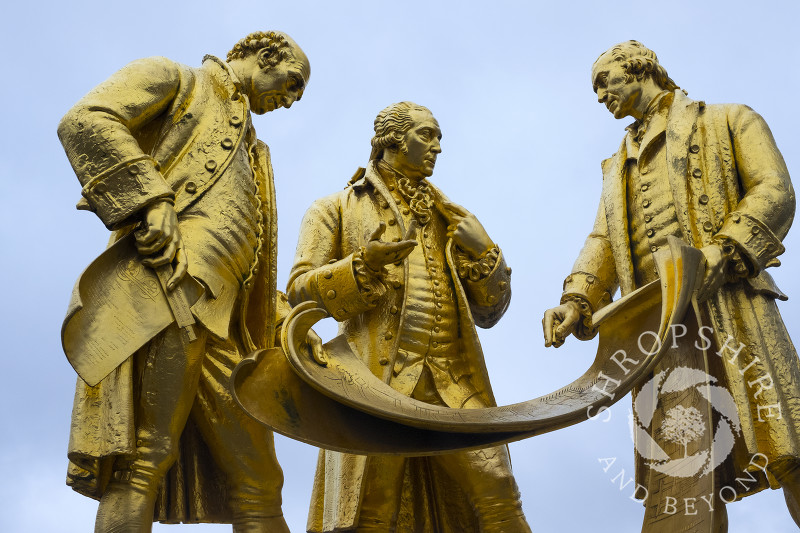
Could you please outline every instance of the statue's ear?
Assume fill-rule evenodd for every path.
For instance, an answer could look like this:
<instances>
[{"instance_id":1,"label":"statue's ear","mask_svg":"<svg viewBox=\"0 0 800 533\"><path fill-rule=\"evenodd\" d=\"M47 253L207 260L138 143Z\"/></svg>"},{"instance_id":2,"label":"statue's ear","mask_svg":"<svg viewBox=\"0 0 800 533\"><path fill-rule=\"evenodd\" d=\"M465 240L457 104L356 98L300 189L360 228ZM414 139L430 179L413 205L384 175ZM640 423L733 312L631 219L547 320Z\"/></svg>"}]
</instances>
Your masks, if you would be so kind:
<instances>
[{"instance_id":1,"label":"statue's ear","mask_svg":"<svg viewBox=\"0 0 800 533\"><path fill-rule=\"evenodd\" d=\"M275 62L272 59L273 52L268 47L264 47L259 50L257 54L257 61L260 68L264 69L268 67L273 66Z\"/></svg>"}]
</instances>

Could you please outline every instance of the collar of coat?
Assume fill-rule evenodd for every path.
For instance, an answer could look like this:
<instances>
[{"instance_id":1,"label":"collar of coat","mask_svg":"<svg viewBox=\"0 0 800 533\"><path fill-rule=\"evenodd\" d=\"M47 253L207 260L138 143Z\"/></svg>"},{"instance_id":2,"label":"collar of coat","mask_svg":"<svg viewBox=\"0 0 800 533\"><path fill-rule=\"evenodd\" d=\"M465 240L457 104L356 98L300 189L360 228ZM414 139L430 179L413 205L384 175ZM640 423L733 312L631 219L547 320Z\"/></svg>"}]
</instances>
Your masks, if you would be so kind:
<instances>
[{"instance_id":1,"label":"collar of coat","mask_svg":"<svg viewBox=\"0 0 800 533\"><path fill-rule=\"evenodd\" d=\"M634 122L627 127L626 143L626 147L628 154L628 158L638 158L639 154L644 154L653 141L666 131L667 121L670 107L674 100L674 94L668 91L664 91L655 97L648 107L643 118Z\"/></svg>"},{"instance_id":2,"label":"collar of coat","mask_svg":"<svg viewBox=\"0 0 800 533\"><path fill-rule=\"evenodd\" d=\"M377 166L379 160L371 160L366 168L359 167L349 182L348 186L352 186L355 191L359 191L370 186L389 203L401 227L401 231L405 232L404 224L393 196L384 182ZM437 211L441 213L441 206L443 201L449 201L447 197L432 183L428 180L425 180L429 187L429 191L434 201L434 206Z\"/></svg>"}]
</instances>

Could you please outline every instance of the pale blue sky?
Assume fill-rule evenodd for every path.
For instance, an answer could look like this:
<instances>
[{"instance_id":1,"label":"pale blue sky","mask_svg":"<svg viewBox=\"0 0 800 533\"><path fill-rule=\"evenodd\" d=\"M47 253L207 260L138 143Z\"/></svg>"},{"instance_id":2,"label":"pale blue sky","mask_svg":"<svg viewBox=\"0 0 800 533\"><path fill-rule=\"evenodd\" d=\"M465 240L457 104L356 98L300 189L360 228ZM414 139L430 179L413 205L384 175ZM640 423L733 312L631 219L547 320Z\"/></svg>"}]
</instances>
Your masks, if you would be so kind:
<instances>
[{"instance_id":1,"label":"pale blue sky","mask_svg":"<svg viewBox=\"0 0 800 533\"><path fill-rule=\"evenodd\" d=\"M142 2L15 2L4 8L0 41L7 54L0 94L5 105L0 133L0 176L5 207L0 213L6 299L0 327L6 341L2 360L5 378L0 405L1 530L85 532L92 529L96 504L64 486L68 429L75 375L61 351L58 330L75 277L105 245L108 233L92 215L74 210L80 189L54 133L59 117L88 90L132 59L159 54L189 65L198 65L206 52L221 56L243 35L259 29L280 29L292 35L310 57L313 76L301 103L254 120L260 137L271 146L279 207L279 286L284 287L293 256L300 217L315 198L341 189L358 166L366 164L374 116L389 103L408 99L431 108L443 130L442 152L433 179L449 196L477 214L514 269L512 306L498 327L480 333L496 395L501 405L521 401L555 390L586 370L596 345L572 341L558 351L544 348L539 327L543 310L558 303L562 283L594 219L601 185L600 161L615 152L627 121L615 121L592 94L589 70L594 59L612 44L635 37L654 49L674 80L698 100L747 103L766 118L792 172L800 171L800 114L793 100L800 83L796 1L676 1L667 3L533 2L320 1ZM527 517L536 532L639 531L643 508L609 482L620 466L632 475L634 454L626 423L630 402L626 398L615 407L611 423L591 422L511 445L512 458ZM278 457L285 471L284 510L292 531L303 532L317 450L278 436ZM769 491L729 506L730 531L795 532L779 492ZM800 231L788 236L782 267L772 275L792 299L780 306L791 334L799 338ZM183 526L185 531L230 531L230 526ZM613 469L604 474L598 458L618 457ZM156 526L155 531L175 531L175 526Z\"/></svg>"}]
</instances>

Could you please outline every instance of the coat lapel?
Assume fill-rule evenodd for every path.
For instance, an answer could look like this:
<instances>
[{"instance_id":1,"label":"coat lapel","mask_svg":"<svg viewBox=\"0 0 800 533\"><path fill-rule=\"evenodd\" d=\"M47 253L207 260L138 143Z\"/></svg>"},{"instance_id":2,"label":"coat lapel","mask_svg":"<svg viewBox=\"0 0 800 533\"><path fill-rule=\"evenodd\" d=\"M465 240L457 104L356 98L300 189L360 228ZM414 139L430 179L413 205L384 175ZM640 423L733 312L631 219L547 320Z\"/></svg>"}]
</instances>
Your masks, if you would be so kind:
<instances>
[{"instance_id":1,"label":"coat lapel","mask_svg":"<svg viewBox=\"0 0 800 533\"><path fill-rule=\"evenodd\" d=\"M696 129L696 125L699 108L699 102L688 99L681 90L676 90L674 100L669 112L667 123L666 152L668 169L667 171L677 216L683 235L684 240L693 244L692 228L688 212L688 196L687 185L688 157L691 138Z\"/></svg>"},{"instance_id":2,"label":"coat lapel","mask_svg":"<svg viewBox=\"0 0 800 533\"><path fill-rule=\"evenodd\" d=\"M627 157L626 145L629 134L627 134L616 154L603 163L603 186L602 199L605 207L608 236L614 258L618 281L623 295L635 289L629 239L625 174L625 165Z\"/></svg>"}]
</instances>

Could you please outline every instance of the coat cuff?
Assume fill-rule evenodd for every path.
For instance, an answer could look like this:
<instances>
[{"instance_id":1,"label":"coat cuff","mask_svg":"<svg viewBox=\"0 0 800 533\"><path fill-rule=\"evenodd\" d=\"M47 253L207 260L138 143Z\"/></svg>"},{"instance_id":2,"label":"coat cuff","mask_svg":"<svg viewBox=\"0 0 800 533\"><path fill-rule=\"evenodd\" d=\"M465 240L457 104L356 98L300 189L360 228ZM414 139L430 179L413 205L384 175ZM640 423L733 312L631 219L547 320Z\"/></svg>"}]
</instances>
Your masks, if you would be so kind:
<instances>
[{"instance_id":1,"label":"coat cuff","mask_svg":"<svg viewBox=\"0 0 800 533\"><path fill-rule=\"evenodd\" d=\"M471 281L468 277L462 280L470 296L470 299L473 304L484 307L489 307L494 306L501 302L510 300L510 282L511 268L507 267L501 251L497 248L498 254L492 270L482 278L477 281Z\"/></svg>"},{"instance_id":2,"label":"coat cuff","mask_svg":"<svg viewBox=\"0 0 800 533\"><path fill-rule=\"evenodd\" d=\"M562 302L572 296L576 296L586 301L589 304L592 314L611 302L611 294L599 281L596 275L583 272L574 272L565 279L563 286Z\"/></svg>"},{"instance_id":3,"label":"coat cuff","mask_svg":"<svg viewBox=\"0 0 800 533\"><path fill-rule=\"evenodd\" d=\"M353 264L353 255L347 257L317 269L315 276L321 304L337 321L343 321L354 317L368 309L374 307L374 303L369 299L361 289L355 275Z\"/></svg>"},{"instance_id":4,"label":"coat cuff","mask_svg":"<svg viewBox=\"0 0 800 533\"><path fill-rule=\"evenodd\" d=\"M575 327L574 336L580 340L591 340L597 334L598 329L593 327L592 322L592 317L593 313L589 302L583 297L575 295L566 295L561 297L561 304L571 301L578 305L581 317Z\"/></svg>"},{"instance_id":5,"label":"coat cuff","mask_svg":"<svg viewBox=\"0 0 800 533\"><path fill-rule=\"evenodd\" d=\"M784 252L785 248L778 237L764 223L749 215L738 212L733 212L727 216L720 231L715 235L715 239L732 241L753 267L751 275L756 275L765 268L776 257Z\"/></svg>"},{"instance_id":6,"label":"coat cuff","mask_svg":"<svg viewBox=\"0 0 800 533\"><path fill-rule=\"evenodd\" d=\"M145 156L121 162L94 177L87 182L82 191L91 211L95 212L108 229L117 229L133 222L133 217L139 213L143 208L159 199L174 199L174 193L157 169L154 159Z\"/></svg>"}]
</instances>

